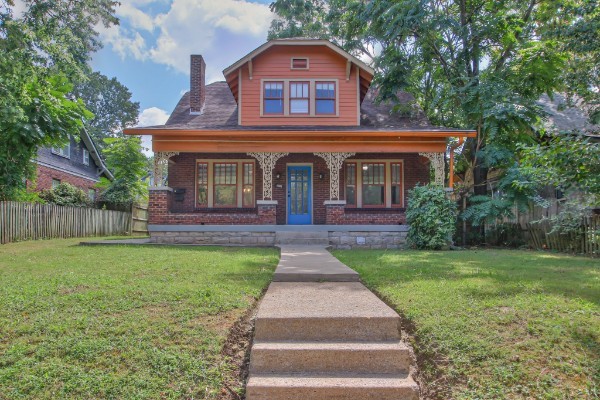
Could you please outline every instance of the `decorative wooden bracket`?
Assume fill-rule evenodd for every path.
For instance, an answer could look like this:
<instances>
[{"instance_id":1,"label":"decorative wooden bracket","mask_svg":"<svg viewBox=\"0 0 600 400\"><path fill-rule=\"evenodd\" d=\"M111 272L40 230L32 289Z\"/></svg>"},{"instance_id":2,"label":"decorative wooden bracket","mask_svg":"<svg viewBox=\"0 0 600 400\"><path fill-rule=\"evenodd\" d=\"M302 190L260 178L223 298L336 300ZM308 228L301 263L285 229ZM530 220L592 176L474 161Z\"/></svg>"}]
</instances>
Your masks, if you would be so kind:
<instances>
[{"instance_id":1,"label":"decorative wooden bracket","mask_svg":"<svg viewBox=\"0 0 600 400\"><path fill-rule=\"evenodd\" d=\"M167 165L170 157L175 156L179 154L179 152L154 152L154 173L153 186L158 187L163 186L163 179L164 179L162 166Z\"/></svg>"},{"instance_id":2,"label":"decorative wooden bracket","mask_svg":"<svg viewBox=\"0 0 600 400\"><path fill-rule=\"evenodd\" d=\"M339 200L339 173L345 159L356 154L354 153L330 153L316 152L315 155L320 157L324 159L330 171L330 200Z\"/></svg>"},{"instance_id":3,"label":"decorative wooden bracket","mask_svg":"<svg viewBox=\"0 0 600 400\"><path fill-rule=\"evenodd\" d=\"M425 157L430 160L431 166L434 170L434 181L436 185L444 186L445 170L444 153L437 153L427 152L425 153L420 153L418 154Z\"/></svg>"},{"instance_id":4,"label":"decorative wooden bracket","mask_svg":"<svg viewBox=\"0 0 600 400\"><path fill-rule=\"evenodd\" d=\"M248 153L248 155L253 157L257 159L261 167L263 174L263 200L272 200L273 171L276 163L280 158L285 156L290 153L277 153L255 152Z\"/></svg>"},{"instance_id":5,"label":"decorative wooden bracket","mask_svg":"<svg viewBox=\"0 0 600 400\"><path fill-rule=\"evenodd\" d=\"M346 64L346 81L348 81L350 80L350 76L352 67L352 63L349 59Z\"/></svg>"}]
</instances>

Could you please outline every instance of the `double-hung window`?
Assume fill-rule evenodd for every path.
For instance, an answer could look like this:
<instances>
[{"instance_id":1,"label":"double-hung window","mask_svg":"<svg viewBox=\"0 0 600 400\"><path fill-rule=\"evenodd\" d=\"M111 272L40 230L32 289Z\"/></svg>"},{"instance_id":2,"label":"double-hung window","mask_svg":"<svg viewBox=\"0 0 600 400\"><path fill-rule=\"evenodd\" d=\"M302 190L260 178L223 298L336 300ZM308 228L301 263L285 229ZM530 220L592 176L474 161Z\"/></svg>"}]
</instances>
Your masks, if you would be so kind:
<instances>
[{"instance_id":1,"label":"double-hung window","mask_svg":"<svg viewBox=\"0 0 600 400\"><path fill-rule=\"evenodd\" d=\"M235 207L237 204L237 163L214 163L214 207Z\"/></svg>"},{"instance_id":2,"label":"double-hung window","mask_svg":"<svg viewBox=\"0 0 600 400\"><path fill-rule=\"evenodd\" d=\"M327 114L336 114L335 100L336 102L335 83L333 82L316 82L315 87L316 96L315 97L315 108L316 114L320 115Z\"/></svg>"},{"instance_id":3,"label":"double-hung window","mask_svg":"<svg viewBox=\"0 0 600 400\"><path fill-rule=\"evenodd\" d=\"M362 163L362 193L363 205L370 206L385 206L385 163Z\"/></svg>"},{"instance_id":4,"label":"double-hung window","mask_svg":"<svg viewBox=\"0 0 600 400\"><path fill-rule=\"evenodd\" d=\"M201 208L250 208L255 206L255 179L256 169L254 160L196 160L196 207Z\"/></svg>"},{"instance_id":5,"label":"double-hung window","mask_svg":"<svg viewBox=\"0 0 600 400\"><path fill-rule=\"evenodd\" d=\"M87 166L89 165L89 151L85 149L83 149L83 164Z\"/></svg>"},{"instance_id":6,"label":"double-hung window","mask_svg":"<svg viewBox=\"0 0 600 400\"><path fill-rule=\"evenodd\" d=\"M70 158L70 141L68 144L63 147L57 148L58 147L53 147L52 149L52 153L53 153L66 158Z\"/></svg>"},{"instance_id":7,"label":"double-hung window","mask_svg":"<svg viewBox=\"0 0 600 400\"><path fill-rule=\"evenodd\" d=\"M347 163L345 167L346 204L351 207L355 207L357 203L356 183L356 173L357 163Z\"/></svg>"},{"instance_id":8,"label":"double-hung window","mask_svg":"<svg viewBox=\"0 0 600 400\"><path fill-rule=\"evenodd\" d=\"M309 114L309 103L310 99L309 92L309 82L290 82L289 109L290 114Z\"/></svg>"},{"instance_id":9,"label":"double-hung window","mask_svg":"<svg viewBox=\"0 0 600 400\"><path fill-rule=\"evenodd\" d=\"M283 82L265 82L264 87L264 114L284 114L284 99Z\"/></svg>"}]
</instances>

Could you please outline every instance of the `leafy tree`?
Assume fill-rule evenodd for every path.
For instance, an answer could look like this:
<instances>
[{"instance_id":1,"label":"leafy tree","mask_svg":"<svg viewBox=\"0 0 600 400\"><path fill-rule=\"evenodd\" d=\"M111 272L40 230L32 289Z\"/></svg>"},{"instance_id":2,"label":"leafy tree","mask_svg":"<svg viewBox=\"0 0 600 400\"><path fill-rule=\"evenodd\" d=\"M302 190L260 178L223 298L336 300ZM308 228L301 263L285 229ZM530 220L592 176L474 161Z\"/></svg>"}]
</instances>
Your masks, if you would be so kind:
<instances>
[{"instance_id":1,"label":"leafy tree","mask_svg":"<svg viewBox=\"0 0 600 400\"><path fill-rule=\"evenodd\" d=\"M577 192L590 194L600 200L600 143L592 142L590 138L578 135L556 135L546 144L538 144L530 146L522 146L521 168L536 181L542 184L556 187L567 193Z\"/></svg>"},{"instance_id":2,"label":"leafy tree","mask_svg":"<svg viewBox=\"0 0 600 400\"><path fill-rule=\"evenodd\" d=\"M104 0L85 0L74 2L66 2L58 0L25 0L26 12L18 19L13 18L12 9L14 5L11 0L0 0L0 143L0 199L13 199L23 190L25 178L31 178L34 170L31 160L39 147L63 145L71 135L83 126L82 120L92 118L82 102L69 96L73 87L72 83L83 76L88 69L87 65L91 52L97 50L100 45L93 27L100 23L107 25L117 22L113 15L115 2Z\"/></svg>"},{"instance_id":3,"label":"leafy tree","mask_svg":"<svg viewBox=\"0 0 600 400\"><path fill-rule=\"evenodd\" d=\"M438 250L447 247L451 244L451 239L456 229L457 206L455 202L447 198L443 188L435 185L427 185L425 186L417 186L409 192L408 206L406 212L407 224L411 226L407 238L409 245L419 249L427 249Z\"/></svg>"},{"instance_id":4,"label":"leafy tree","mask_svg":"<svg viewBox=\"0 0 600 400\"><path fill-rule=\"evenodd\" d=\"M45 190L40 193L39 197L46 202L63 206L72 206L83 207L90 206L91 202L86 193L82 190L68 183L62 183L50 190Z\"/></svg>"},{"instance_id":5,"label":"leafy tree","mask_svg":"<svg viewBox=\"0 0 600 400\"><path fill-rule=\"evenodd\" d=\"M81 98L87 109L91 111L94 115L92 119L85 121L86 127L91 136L100 147L104 146L104 138L118 136L124 128L136 125L139 112L139 102L131 102L131 92L115 78L110 79L97 71L87 76L84 82L76 85L73 95L78 98Z\"/></svg>"},{"instance_id":6,"label":"leafy tree","mask_svg":"<svg viewBox=\"0 0 600 400\"><path fill-rule=\"evenodd\" d=\"M131 136L129 137L109 138L105 139L106 146L103 152L108 168L113 172L115 179L111 182L105 179L101 181L100 186L103 191L100 198L103 201L119 205L130 204L138 199L147 197L147 186L142 180L147 173L147 160L145 156L142 152L142 142L140 137Z\"/></svg>"}]
</instances>

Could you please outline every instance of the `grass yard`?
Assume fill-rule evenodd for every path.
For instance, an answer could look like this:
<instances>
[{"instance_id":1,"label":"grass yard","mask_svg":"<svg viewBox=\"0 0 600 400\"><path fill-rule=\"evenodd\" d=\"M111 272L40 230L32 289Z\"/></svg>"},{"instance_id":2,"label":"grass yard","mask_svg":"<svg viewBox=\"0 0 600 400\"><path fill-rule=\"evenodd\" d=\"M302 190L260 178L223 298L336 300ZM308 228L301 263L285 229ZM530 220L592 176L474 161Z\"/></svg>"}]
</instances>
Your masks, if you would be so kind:
<instances>
[{"instance_id":1,"label":"grass yard","mask_svg":"<svg viewBox=\"0 0 600 400\"><path fill-rule=\"evenodd\" d=\"M408 331L412 334L423 381L427 383L424 392L428 398L451 399L600 399L600 260L547 253L499 250L439 252L387 251L362 251L334 251L339 259L360 273L367 286L376 291L406 318Z\"/></svg>"},{"instance_id":2,"label":"grass yard","mask_svg":"<svg viewBox=\"0 0 600 400\"><path fill-rule=\"evenodd\" d=\"M0 399L181 399L215 398L230 367L220 354L228 330L261 293L270 280L278 259L278 253L272 249L215 248L201 247L82 247L76 245L81 239L14 243L0 246Z\"/></svg>"}]
</instances>

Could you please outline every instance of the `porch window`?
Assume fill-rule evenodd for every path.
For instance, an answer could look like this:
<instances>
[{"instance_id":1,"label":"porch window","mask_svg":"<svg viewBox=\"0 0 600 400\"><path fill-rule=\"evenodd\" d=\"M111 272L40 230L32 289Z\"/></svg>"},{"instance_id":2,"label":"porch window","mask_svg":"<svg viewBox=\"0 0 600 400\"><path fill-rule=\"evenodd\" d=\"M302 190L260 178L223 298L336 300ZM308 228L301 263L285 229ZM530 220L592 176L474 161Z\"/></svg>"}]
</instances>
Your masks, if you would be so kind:
<instances>
[{"instance_id":1,"label":"porch window","mask_svg":"<svg viewBox=\"0 0 600 400\"><path fill-rule=\"evenodd\" d=\"M317 82L315 85L315 90L316 94L315 99L315 104L316 114L322 115L325 114L335 114L335 103L336 99L335 88L335 82Z\"/></svg>"},{"instance_id":2,"label":"porch window","mask_svg":"<svg viewBox=\"0 0 600 400\"><path fill-rule=\"evenodd\" d=\"M265 82L264 87L264 114L283 114L284 110L284 101L283 86L283 82Z\"/></svg>"},{"instance_id":3,"label":"porch window","mask_svg":"<svg viewBox=\"0 0 600 400\"><path fill-rule=\"evenodd\" d=\"M404 193L404 163L402 160L386 159L376 160L356 160L352 159L345 163L342 170L344 174L344 183L346 207L351 208L401 208L405 207Z\"/></svg>"},{"instance_id":4,"label":"porch window","mask_svg":"<svg viewBox=\"0 0 600 400\"><path fill-rule=\"evenodd\" d=\"M362 189L363 205L374 206L385 206L385 163L363 163L362 166L363 173L362 174Z\"/></svg>"},{"instance_id":5,"label":"porch window","mask_svg":"<svg viewBox=\"0 0 600 400\"><path fill-rule=\"evenodd\" d=\"M345 194L346 204L349 206L356 206L356 163L347 163L345 170L345 189L346 187Z\"/></svg>"},{"instance_id":6,"label":"porch window","mask_svg":"<svg viewBox=\"0 0 600 400\"><path fill-rule=\"evenodd\" d=\"M214 163L214 205L217 207L235 207L237 203L237 195L236 191L237 187L237 163Z\"/></svg>"},{"instance_id":7,"label":"porch window","mask_svg":"<svg viewBox=\"0 0 600 400\"><path fill-rule=\"evenodd\" d=\"M197 203L198 206L206 207L208 204L208 163L202 162L197 163L197 188L198 192Z\"/></svg>"},{"instance_id":8,"label":"porch window","mask_svg":"<svg viewBox=\"0 0 600 400\"><path fill-rule=\"evenodd\" d=\"M403 199L402 192L403 194L402 175L402 163L391 163L391 205L397 207L403 207Z\"/></svg>"},{"instance_id":9,"label":"porch window","mask_svg":"<svg viewBox=\"0 0 600 400\"><path fill-rule=\"evenodd\" d=\"M255 180L256 168L254 160L238 159L226 160L196 160L196 207L203 208L240 208L245 207L250 208L255 206Z\"/></svg>"},{"instance_id":10,"label":"porch window","mask_svg":"<svg viewBox=\"0 0 600 400\"><path fill-rule=\"evenodd\" d=\"M243 193L242 198L243 207L252 207L254 203L254 163L243 163Z\"/></svg>"},{"instance_id":11,"label":"porch window","mask_svg":"<svg viewBox=\"0 0 600 400\"><path fill-rule=\"evenodd\" d=\"M290 82L290 114L309 114L309 82Z\"/></svg>"}]
</instances>

